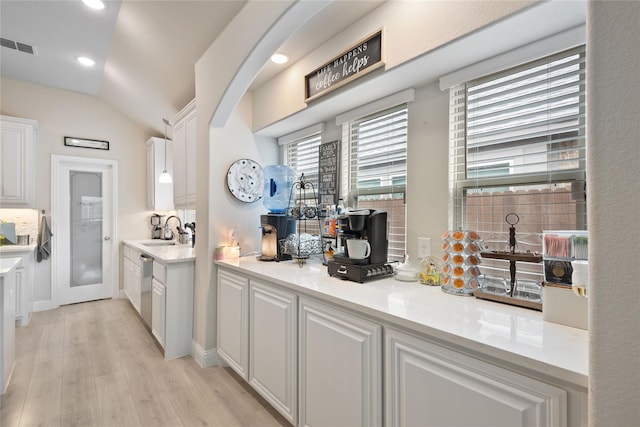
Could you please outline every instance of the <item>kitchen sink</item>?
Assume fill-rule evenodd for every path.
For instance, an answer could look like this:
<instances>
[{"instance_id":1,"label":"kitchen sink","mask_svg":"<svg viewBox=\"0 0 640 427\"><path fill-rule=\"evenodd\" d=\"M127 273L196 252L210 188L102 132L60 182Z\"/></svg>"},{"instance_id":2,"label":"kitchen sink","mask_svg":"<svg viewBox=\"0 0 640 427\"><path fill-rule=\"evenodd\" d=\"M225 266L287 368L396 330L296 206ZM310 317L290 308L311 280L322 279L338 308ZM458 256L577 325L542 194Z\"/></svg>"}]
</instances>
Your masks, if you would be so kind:
<instances>
[{"instance_id":1,"label":"kitchen sink","mask_svg":"<svg viewBox=\"0 0 640 427\"><path fill-rule=\"evenodd\" d=\"M174 241L165 241L159 240L161 241L148 242L142 243L142 245L147 246L172 246L176 245L176 242Z\"/></svg>"}]
</instances>

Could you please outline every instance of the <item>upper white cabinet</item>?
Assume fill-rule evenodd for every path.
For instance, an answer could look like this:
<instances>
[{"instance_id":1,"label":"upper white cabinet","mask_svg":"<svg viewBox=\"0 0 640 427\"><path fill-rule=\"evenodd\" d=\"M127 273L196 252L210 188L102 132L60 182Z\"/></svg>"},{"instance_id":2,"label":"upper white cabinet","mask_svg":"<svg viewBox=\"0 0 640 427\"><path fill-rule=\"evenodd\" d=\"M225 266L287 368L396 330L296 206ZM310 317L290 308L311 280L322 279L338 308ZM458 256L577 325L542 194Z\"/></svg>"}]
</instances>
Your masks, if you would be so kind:
<instances>
[{"instance_id":1,"label":"upper white cabinet","mask_svg":"<svg viewBox=\"0 0 640 427\"><path fill-rule=\"evenodd\" d=\"M382 327L377 324L306 298L300 298L299 345L299 424L303 426L382 426Z\"/></svg>"},{"instance_id":2,"label":"upper white cabinet","mask_svg":"<svg viewBox=\"0 0 640 427\"><path fill-rule=\"evenodd\" d=\"M37 121L6 116L0 116L0 127L1 131L0 142L0 205L4 207L35 207L35 132L38 126Z\"/></svg>"},{"instance_id":3,"label":"upper white cabinet","mask_svg":"<svg viewBox=\"0 0 640 427\"><path fill-rule=\"evenodd\" d=\"M567 392L556 387L445 348L389 328L385 332L385 365L386 426L473 426L511 426L547 427L567 425Z\"/></svg>"},{"instance_id":4,"label":"upper white cabinet","mask_svg":"<svg viewBox=\"0 0 640 427\"><path fill-rule=\"evenodd\" d=\"M160 183L159 178L162 172L166 169L173 178L172 146L172 142L167 139L165 148L165 139L153 137L146 142L147 146L147 205L150 210L174 210L173 197L173 184L169 183Z\"/></svg>"},{"instance_id":5,"label":"upper white cabinet","mask_svg":"<svg viewBox=\"0 0 640 427\"><path fill-rule=\"evenodd\" d=\"M196 197L196 121L195 98L177 114L171 121L173 129L173 168L174 172L173 179L174 191L173 195L175 208L195 209Z\"/></svg>"}]
</instances>

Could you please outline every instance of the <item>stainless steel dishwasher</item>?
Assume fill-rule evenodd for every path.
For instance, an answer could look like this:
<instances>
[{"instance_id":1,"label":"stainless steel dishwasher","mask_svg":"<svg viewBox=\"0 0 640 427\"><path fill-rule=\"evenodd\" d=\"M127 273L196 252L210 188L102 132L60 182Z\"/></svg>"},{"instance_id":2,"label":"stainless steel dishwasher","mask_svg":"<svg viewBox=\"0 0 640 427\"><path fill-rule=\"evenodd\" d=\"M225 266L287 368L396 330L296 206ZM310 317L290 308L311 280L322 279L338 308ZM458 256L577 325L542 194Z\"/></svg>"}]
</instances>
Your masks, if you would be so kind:
<instances>
[{"instance_id":1,"label":"stainless steel dishwasher","mask_svg":"<svg viewBox=\"0 0 640 427\"><path fill-rule=\"evenodd\" d=\"M152 314L152 286L153 264L154 259L146 254L142 254L140 257L142 266L141 271L141 284L140 307L140 312L144 322L148 328L151 328Z\"/></svg>"}]
</instances>

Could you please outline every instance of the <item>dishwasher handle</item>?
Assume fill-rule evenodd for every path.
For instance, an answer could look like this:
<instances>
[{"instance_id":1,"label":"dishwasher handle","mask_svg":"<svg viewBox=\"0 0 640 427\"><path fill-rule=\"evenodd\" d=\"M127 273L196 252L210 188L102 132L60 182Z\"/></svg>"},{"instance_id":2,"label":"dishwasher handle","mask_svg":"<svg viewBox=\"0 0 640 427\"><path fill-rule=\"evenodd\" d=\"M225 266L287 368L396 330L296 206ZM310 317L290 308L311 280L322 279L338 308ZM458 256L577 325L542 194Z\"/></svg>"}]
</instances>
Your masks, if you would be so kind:
<instances>
[{"instance_id":1,"label":"dishwasher handle","mask_svg":"<svg viewBox=\"0 0 640 427\"><path fill-rule=\"evenodd\" d=\"M146 263L153 262L154 260L153 258L147 255L143 254L141 254L140 257L141 261Z\"/></svg>"}]
</instances>

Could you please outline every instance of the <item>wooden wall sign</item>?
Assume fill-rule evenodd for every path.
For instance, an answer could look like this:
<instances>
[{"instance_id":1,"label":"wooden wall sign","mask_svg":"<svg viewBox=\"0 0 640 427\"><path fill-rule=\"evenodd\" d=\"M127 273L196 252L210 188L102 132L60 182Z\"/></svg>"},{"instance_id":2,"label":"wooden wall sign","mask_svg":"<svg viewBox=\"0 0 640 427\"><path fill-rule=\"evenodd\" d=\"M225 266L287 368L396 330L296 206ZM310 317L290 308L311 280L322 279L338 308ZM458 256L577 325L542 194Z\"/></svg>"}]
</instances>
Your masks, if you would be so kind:
<instances>
[{"instance_id":1,"label":"wooden wall sign","mask_svg":"<svg viewBox=\"0 0 640 427\"><path fill-rule=\"evenodd\" d=\"M319 161L318 190L320 206L331 205L337 205L338 201L338 187L339 183L338 179L339 161L339 140L319 145Z\"/></svg>"},{"instance_id":2,"label":"wooden wall sign","mask_svg":"<svg viewBox=\"0 0 640 427\"><path fill-rule=\"evenodd\" d=\"M305 76L305 102L308 102L376 69L384 65L382 58L382 29L374 34L364 39L348 50L344 52L311 73Z\"/></svg>"}]
</instances>

